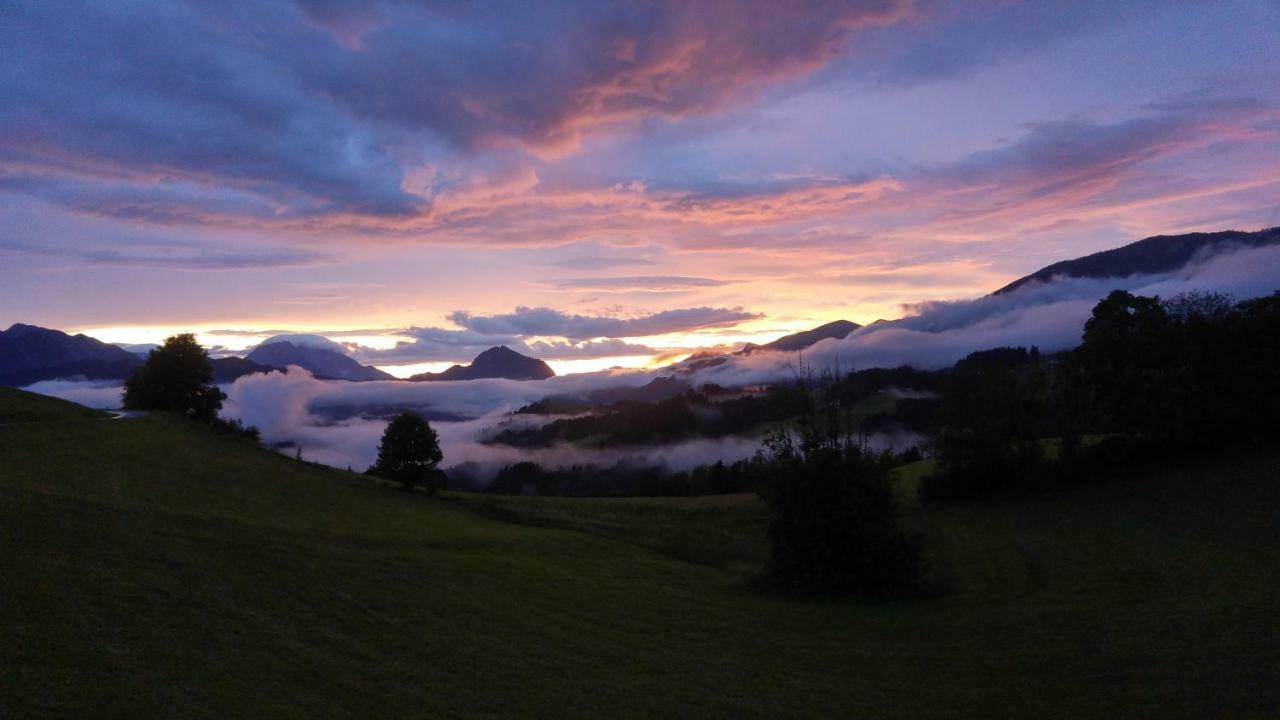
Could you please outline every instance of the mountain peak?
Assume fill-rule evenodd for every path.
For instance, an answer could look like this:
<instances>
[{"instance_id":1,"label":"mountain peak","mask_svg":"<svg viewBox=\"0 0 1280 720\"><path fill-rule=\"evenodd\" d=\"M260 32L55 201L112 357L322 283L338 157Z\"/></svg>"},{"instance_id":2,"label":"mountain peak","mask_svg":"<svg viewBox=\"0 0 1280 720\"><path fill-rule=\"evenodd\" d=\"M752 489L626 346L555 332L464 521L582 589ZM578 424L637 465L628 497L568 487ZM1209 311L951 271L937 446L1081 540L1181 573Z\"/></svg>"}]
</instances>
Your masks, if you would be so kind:
<instances>
[{"instance_id":1,"label":"mountain peak","mask_svg":"<svg viewBox=\"0 0 1280 720\"><path fill-rule=\"evenodd\" d=\"M498 345L490 348L481 352L475 359L476 360L487 357L515 357L528 358L504 345Z\"/></svg>"},{"instance_id":2,"label":"mountain peak","mask_svg":"<svg viewBox=\"0 0 1280 720\"><path fill-rule=\"evenodd\" d=\"M414 381L442 381L499 378L515 380L540 380L552 377L556 374L544 361L524 355L503 345L489 348L477 355L468 366L455 365L440 373L423 373L409 378Z\"/></svg>"},{"instance_id":3,"label":"mountain peak","mask_svg":"<svg viewBox=\"0 0 1280 720\"><path fill-rule=\"evenodd\" d=\"M374 367L362 365L348 355L341 345L317 336L277 336L257 346L246 356L247 360L263 365L275 367L300 366L318 377L353 381L393 380L394 377Z\"/></svg>"}]
</instances>

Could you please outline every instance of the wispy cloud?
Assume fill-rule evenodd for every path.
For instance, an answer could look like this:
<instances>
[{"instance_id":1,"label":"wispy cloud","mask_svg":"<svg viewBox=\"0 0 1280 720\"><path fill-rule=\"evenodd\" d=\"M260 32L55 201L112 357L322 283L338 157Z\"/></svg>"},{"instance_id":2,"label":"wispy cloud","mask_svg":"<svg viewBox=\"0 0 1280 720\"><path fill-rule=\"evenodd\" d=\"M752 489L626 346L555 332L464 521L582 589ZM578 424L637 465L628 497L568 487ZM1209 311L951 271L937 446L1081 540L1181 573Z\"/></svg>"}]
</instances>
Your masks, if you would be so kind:
<instances>
[{"instance_id":1,"label":"wispy cloud","mask_svg":"<svg viewBox=\"0 0 1280 720\"><path fill-rule=\"evenodd\" d=\"M136 249L122 250L86 247L59 247L14 241L0 241L0 250L36 255L66 258L92 265L110 265L191 270L249 270L311 265L327 261L326 256L314 252L284 249L270 249L238 251L172 244L162 245L143 245Z\"/></svg>"},{"instance_id":2,"label":"wispy cloud","mask_svg":"<svg viewBox=\"0 0 1280 720\"><path fill-rule=\"evenodd\" d=\"M673 292L722 286L729 283L725 281L699 277L667 276L633 276L625 277L574 278L555 281L555 285L561 289L572 290L583 290L603 292Z\"/></svg>"},{"instance_id":3,"label":"wispy cloud","mask_svg":"<svg viewBox=\"0 0 1280 720\"><path fill-rule=\"evenodd\" d=\"M736 325L763 316L737 308L723 308L701 307L670 310L628 318L571 314L549 308L518 307L513 313L480 317L464 311L454 312L449 318L461 327L478 332L524 336L551 336L579 340L598 338L627 338L651 336Z\"/></svg>"}]
</instances>

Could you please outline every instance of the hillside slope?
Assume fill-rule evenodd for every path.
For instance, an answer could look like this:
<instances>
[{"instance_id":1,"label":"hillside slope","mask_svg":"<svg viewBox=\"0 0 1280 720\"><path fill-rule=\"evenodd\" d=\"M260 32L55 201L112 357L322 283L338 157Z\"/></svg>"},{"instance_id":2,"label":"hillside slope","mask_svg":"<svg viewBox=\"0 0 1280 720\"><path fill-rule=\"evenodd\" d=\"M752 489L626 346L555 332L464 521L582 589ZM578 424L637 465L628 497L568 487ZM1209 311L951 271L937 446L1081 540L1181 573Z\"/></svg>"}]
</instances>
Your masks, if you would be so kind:
<instances>
[{"instance_id":1,"label":"hillside slope","mask_svg":"<svg viewBox=\"0 0 1280 720\"><path fill-rule=\"evenodd\" d=\"M603 512L582 500L557 512L551 499L538 500L544 511L598 518L569 524L586 529L607 524L614 538L564 529L513 524L478 516L455 500L412 496L344 472L303 464L169 416L111 420L78 413L40 412L41 398L10 390L1 394L0 487L0 625L0 705L11 715L123 717L550 717L918 717L937 716L1078 717L1271 717L1280 700L1280 632L1274 618L1280 557L1280 484L1273 454L1024 500L910 515L932 539L935 557L954 569L955 593L943 599L894 604L767 598L748 594L735 571L687 562L627 541L626 523L678 524L688 543L716 543L713 502L656 501L637 514L614 502Z\"/></svg>"},{"instance_id":2,"label":"hillside slope","mask_svg":"<svg viewBox=\"0 0 1280 720\"><path fill-rule=\"evenodd\" d=\"M1260 247L1280 243L1280 227L1255 232L1227 231L1151 237L1120 247L1052 264L1019 279L995 291L994 295L1007 294L1030 282L1046 282L1057 276L1076 278L1128 277L1132 275L1165 273L1181 268L1203 253L1218 252L1228 247Z\"/></svg>"},{"instance_id":3,"label":"hillside slope","mask_svg":"<svg viewBox=\"0 0 1280 720\"><path fill-rule=\"evenodd\" d=\"M805 349L824 339L842 339L863 326L847 320L837 320L811 329L784 336L760 346L748 346L752 349L761 349L793 352Z\"/></svg>"}]
</instances>

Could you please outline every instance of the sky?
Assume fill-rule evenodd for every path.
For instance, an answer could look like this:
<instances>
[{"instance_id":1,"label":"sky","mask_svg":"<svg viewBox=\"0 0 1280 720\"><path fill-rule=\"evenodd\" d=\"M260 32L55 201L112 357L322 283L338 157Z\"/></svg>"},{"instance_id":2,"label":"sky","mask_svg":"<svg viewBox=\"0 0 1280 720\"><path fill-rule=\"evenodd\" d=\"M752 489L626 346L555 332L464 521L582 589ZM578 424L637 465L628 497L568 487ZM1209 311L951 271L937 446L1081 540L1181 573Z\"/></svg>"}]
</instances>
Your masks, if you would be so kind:
<instances>
[{"instance_id":1,"label":"sky","mask_svg":"<svg viewBox=\"0 0 1280 720\"><path fill-rule=\"evenodd\" d=\"M1045 265L1157 234L1280 226L1280 0L1198 2L869 0L848 2L413 2L409 0L17 2L0 5L0 327L22 322L81 332L112 342L145 344L188 329L219 350L241 350L275 334L315 333L348 343L357 358L401 375L444 367L498 343L545 358L560 372L663 364L699 349L761 341L842 317L860 323L901 316L921 302L975 298Z\"/></svg>"}]
</instances>

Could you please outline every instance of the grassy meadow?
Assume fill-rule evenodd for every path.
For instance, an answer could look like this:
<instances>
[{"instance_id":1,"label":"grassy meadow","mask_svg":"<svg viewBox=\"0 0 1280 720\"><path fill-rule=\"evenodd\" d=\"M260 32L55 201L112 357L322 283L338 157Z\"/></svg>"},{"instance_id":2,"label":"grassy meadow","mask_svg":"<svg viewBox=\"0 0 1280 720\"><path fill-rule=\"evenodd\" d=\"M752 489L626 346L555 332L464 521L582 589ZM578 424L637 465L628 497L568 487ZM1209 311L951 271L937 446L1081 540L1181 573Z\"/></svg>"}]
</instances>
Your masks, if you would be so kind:
<instances>
[{"instance_id":1,"label":"grassy meadow","mask_svg":"<svg viewBox=\"0 0 1280 720\"><path fill-rule=\"evenodd\" d=\"M436 499L404 492L342 471L304 464L171 416L114 419L59 401L0 388L0 715L7 717L801 717L1274 718L1280 702L1280 453L1242 455L1025 498L927 510L908 503L906 523L927 539L929 559L951 590L939 598L890 603L758 595L745 583L766 553L763 509L752 496L667 499L492 498L450 493ZM922 468L901 471L904 498Z\"/></svg>"}]
</instances>

